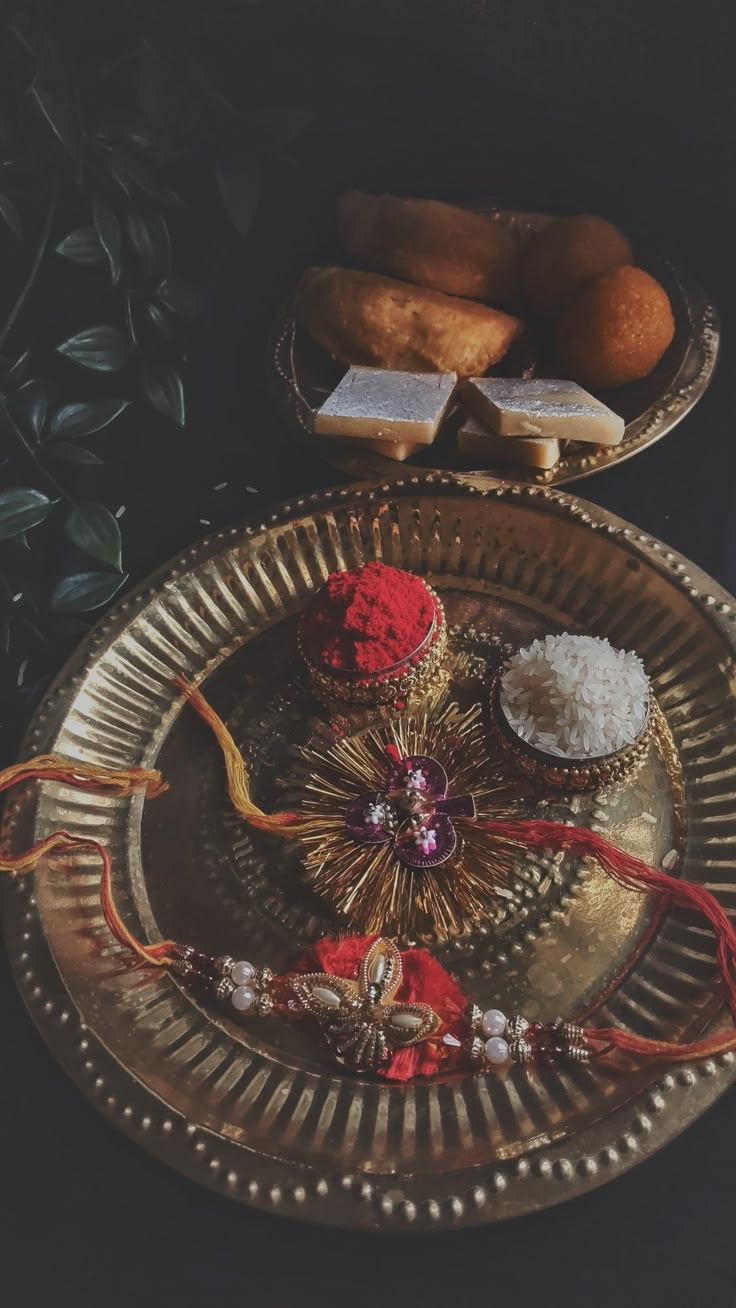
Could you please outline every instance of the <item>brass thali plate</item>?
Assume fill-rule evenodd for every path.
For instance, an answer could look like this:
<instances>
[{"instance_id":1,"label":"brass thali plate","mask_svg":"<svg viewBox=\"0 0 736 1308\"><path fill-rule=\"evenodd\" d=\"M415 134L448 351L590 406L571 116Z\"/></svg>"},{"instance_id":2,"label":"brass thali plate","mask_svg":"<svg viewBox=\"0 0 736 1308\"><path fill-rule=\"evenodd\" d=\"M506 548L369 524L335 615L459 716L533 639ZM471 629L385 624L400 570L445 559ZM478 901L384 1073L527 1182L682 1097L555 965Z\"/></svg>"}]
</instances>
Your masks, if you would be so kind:
<instances>
[{"instance_id":1,"label":"brass thali plate","mask_svg":"<svg viewBox=\"0 0 736 1308\"><path fill-rule=\"evenodd\" d=\"M294 319L290 306L280 315L269 352L268 372L272 393L295 438L349 478L375 480L393 478L404 472L445 471L518 480L539 485L560 486L583 478L635 456L673 429L699 401L712 379L718 356L720 332L717 308L694 280L666 259L644 250L635 252L637 263L661 282L670 297L675 321L675 338L654 372L643 380L599 395L627 423L622 444L610 448L569 442L555 468L544 471L529 468L477 467L460 456L453 441L461 413L451 411L434 444L417 453L403 465L367 449L364 441L349 442L313 435L314 414L337 384L344 370L314 343ZM519 233L523 241L552 221L551 215L473 205L478 212L488 213ZM541 370L541 375L558 375L557 366L549 359ZM314 262L339 263L331 250ZM503 373L503 364L491 372Z\"/></svg>"},{"instance_id":2,"label":"brass thali plate","mask_svg":"<svg viewBox=\"0 0 736 1308\"><path fill-rule=\"evenodd\" d=\"M54 782L32 787L6 809L6 836L16 850L59 827L96 836L113 851L115 892L127 924L145 938L171 937L283 967L299 947L337 924L302 882L298 849L250 834L228 811L217 750L202 724L178 699L171 681L177 671L202 682L250 760L257 799L273 803L288 780L294 747L314 725L318 706L306 694L294 652L295 615L329 571L376 557L431 577L463 639L519 642L564 627L600 633L643 654L674 740L672 750L653 749L637 777L609 795L536 801L528 810L590 824L652 862L677 849L682 873L714 890L727 908L736 906L736 670L736 604L686 559L604 511L545 488L429 475L383 485L341 488L284 506L264 526L221 531L188 551L115 608L63 672L33 721L23 755L49 750L111 767L161 766L172 789L154 803L85 795ZM231 1197L267 1210L345 1227L435 1228L478 1224L539 1209L599 1185L659 1148L706 1108L736 1076L734 1055L676 1068L602 1065L453 1077L404 1086L342 1072L304 1031L269 1020L248 1026L195 1002L176 979L135 967L111 941L101 917L94 858L54 861L2 885L8 951L23 995L49 1047L98 1109L127 1134L177 1170ZM529 859L520 864L500 923L432 949L482 1005L499 1004L543 1019L588 1012L658 1039L690 1039L721 1019L712 940L695 918L671 912L647 939L651 905L572 859Z\"/></svg>"}]
</instances>

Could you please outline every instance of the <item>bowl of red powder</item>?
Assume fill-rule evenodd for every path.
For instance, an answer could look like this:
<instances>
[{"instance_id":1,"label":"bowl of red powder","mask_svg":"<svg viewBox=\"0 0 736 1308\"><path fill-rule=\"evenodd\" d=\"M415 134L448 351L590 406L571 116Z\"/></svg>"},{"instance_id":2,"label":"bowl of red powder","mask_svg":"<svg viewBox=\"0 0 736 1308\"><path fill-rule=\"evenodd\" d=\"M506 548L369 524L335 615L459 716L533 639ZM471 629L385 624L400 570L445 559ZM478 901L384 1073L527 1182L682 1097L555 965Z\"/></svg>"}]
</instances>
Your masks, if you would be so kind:
<instances>
[{"instance_id":1,"label":"bowl of red powder","mask_svg":"<svg viewBox=\"0 0 736 1308\"><path fill-rule=\"evenodd\" d=\"M308 604L299 626L300 647L314 686L320 695L362 703L385 702L401 698L425 683L440 662L446 645L445 615L438 597L422 578L375 561L353 570L333 573Z\"/></svg>"}]
</instances>

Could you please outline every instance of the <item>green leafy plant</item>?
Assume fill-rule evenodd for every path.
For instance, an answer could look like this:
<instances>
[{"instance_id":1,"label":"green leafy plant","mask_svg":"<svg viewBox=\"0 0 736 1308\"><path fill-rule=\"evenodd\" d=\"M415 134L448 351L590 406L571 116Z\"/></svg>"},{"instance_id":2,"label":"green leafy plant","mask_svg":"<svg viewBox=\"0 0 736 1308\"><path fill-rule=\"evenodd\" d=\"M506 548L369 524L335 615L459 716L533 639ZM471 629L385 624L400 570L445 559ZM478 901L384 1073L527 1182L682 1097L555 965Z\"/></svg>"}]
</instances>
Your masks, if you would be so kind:
<instances>
[{"instance_id":1,"label":"green leafy plant","mask_svg":"<svg viewBox=\"0 0 736 1308\"><path fill-rule=\"evenodd\" d=\"M208 188L239 235L249 234L261 199L265 161L284 158L284 149L308 122L304 114L286 108L265 111L233 102L190 44L176 46L176 35L143 31L137 14L124 41L102 50L92 42L70 48L61 6L48 8L45 27L22 8L0 34L0 253L10 251L14 267L24 270L13 300L0 308L0 554L0 648L8 648L14 627L28 625L41 638L48 623L77 631L80 616L103 607L125 583L119 522L104 503L76 493L78 469L100 467L110 430L132 406L145 406L160 422L162 439L184 427L187 419L185 363L189 322L202 310L202 293L176 267L177 215L186 204L187 187ZM55 269L77 270L80 322L50 342L45 321L33 312L35 289ZM36 550L50 566L29 571L25 555ZM89 299L105 304L104 312L84 317Z\"/></svg>"}]
</instances>

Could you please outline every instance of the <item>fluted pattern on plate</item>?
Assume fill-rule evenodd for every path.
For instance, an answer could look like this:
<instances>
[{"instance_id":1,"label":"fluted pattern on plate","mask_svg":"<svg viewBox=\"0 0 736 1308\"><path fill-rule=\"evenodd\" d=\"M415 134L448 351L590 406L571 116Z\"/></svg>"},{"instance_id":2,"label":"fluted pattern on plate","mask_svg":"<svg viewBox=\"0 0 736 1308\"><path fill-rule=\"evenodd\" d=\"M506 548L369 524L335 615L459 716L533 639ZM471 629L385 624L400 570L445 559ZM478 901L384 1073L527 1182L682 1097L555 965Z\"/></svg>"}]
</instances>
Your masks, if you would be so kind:
<instances>
[{"instance_id":1,"label":"fluted pattern on plate","mask_svg":"<svg viewBox=\"0 0 736 1308\"><path fill-rule=\"evenodd\" d=\"M190 553L159 586L108 619L76 680L63 689L63 715L51 743L60 753L109 766L150 765L160 754L175 791L149 807L141 830L141 802L88 797L60 785L44 785L35 824L39 835L61 825L105 840L113 853L116 893L130 926L154 938L187 919L192 941L281 961L298 943L279 896L268 888L283 855L224 825L208 851L199 832L203 774L216 768L210 743L180 710L172 682L176 672L196 680L217 673L212 687L225 712L263 701L262 668L289 663L280 627L332 570L374 558L432 575L447 604L449 621L504 627L520 640L554 626L597 632L642 654L676 739L687 800L686 876L706 884L736 911L736 836L733 639L725 619L690 594L683 565L582 507L550 495L421 484L415 479L387 494L334 493L321 505L299 507L261 532L230 534ZM250 1030L204 1012L172 979L133 970L107 936L98 907L94 860L78 859L72 878L59 863L43 870L37 887L43 927L73 1001L96 1036L144 1086L200 1129L207 1128L235 1162L242 1147L294 1167L372 1174L372 1185L405 1171L418 1202L429 1206L455 1170L470 1184L474 1170L526 1157L556 1159L561 1140L608 1142L605 1124L641 1091L652 1074L583 1067L402 1087L357 1080L336 1072L305 1038L267 1023ZM502 953L483 935L442 955L483 999L524 998L545 1015L594 1002L618 968L625 972L601 1009L607 1021L624 1022L640 1034L677 1038L694 1033L717 1007L710 936L682 915L666 918L649 950L626 972L626 961L644 929L645 905L593 874L575 883L575 898L552 913L546 932L514 929ZM656 760L635 789L580 813L661 860L678 830L665 777ZM214 859L231 897L244 896L243 927L211 888L201 862ZM264 894L251 905L233 867L259 861ZM657 813L656 828L639 819L646 808Z\"/></svg>"}]
</instances>

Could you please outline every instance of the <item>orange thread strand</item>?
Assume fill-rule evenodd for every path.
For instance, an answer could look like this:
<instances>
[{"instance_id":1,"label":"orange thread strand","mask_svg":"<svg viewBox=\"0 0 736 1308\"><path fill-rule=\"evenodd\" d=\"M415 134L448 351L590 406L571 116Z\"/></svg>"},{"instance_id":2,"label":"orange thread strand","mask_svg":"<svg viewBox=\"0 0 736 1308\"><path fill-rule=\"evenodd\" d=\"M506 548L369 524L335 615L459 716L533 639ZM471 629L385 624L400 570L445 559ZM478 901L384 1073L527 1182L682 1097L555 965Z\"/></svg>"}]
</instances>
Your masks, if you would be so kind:
<instances>
[{"instance_id":1,"label":"orange thread strand","mask_svg":"<svg viewBox=\"0 0 736 1308\"><path fill-rule=\"evenodd\" d=\"M481 824L488 833L531 849L551 848L593 857L610 877L626 888L658 895L660 911L671 904L703 914L711 926L716 937L719 968L725 984L731 1017L736 1023L736 930L716 898L702 886L674 878L615 847L592 830L547 821L487 822ZM163 968L174 961L178 947L171 939L144 946L129 930L120 917L112 892L112 869L109 851L95 839L58 830L17 856L0 852L0 871L22 873L32 869L46 854L84 849L96 853L101 862L100 903L104 919L115 940L147 964ZM107 790L120 797L144 788L147 797L156 797L168 788L158 771L139 769L115 771L61 758L55 755L46 755L14 765L0 772L0 792L30 779L58 780L85 790ZM229 731L198 690L179 677L176 684L213 732L224 755L230 797L237 811L252 825L275 834L297 836L309 825L296 813L267 815L250 800L248 771ZM709 1057L736 1050L736 1031L720 1033L686 1044L650 1040L620 1028L585 1028L585 1034L594 1051L600 1054L615 1048L643 1057L682 1062Z\"/></svg>"},{"instance_id":2,"label":"orange thread strand","mask_svg":"<svg viewBox=\"0 0 736 1308\"><path fill-rule=\"evenodd\" d=\"M169 789L159 771L136 768L125 770L113 770L50 754L36 757L11 766L0 772L0 793L15 785L31 780L58 781L86 791L105 791L117 797L126 797L143 790L147 798L154 798ZM145 946L136 939L121 920L112 895L110 854L103 845L89 837L58 831L18 855L0 853L0 871L25 872L33 868L43 856L55 852L85 849L96 853L101 860L100 903L105 921L113 937L144 961L155 966L163 966L172 960L168 955L174 943L167 940L152 946Z\"/></svg>"},{"instance_id":3,"label":"orange thread strand","mask_svg":"<svg viewBox=\"0 0 736 1308\"><path fill-rule=\"evenodd\" d=\"M201 718L211 729L221 749L225 766L229 796L235 809L249 824L262 831L290 838L297 838L309 829L309 822L295 812L268 814L259 808L251 798L249 776L242 756L226 725L198 689L182 677L176 676L175 683Z\"/></svg>"},{"instance_id":4,"label":"orange thread strand","mask_svg":"<svg viewBox=\"0 0 736 1308\"><path fill-rule=\"evenodd\" d=\"M78 836L62 830L53 833L17 856L0 852L0 871L23 873L36 866L40 859L55 852L69 852L73 850L86 850L94 852L100 859L102 866L100 885L100 903L105 922L114 938L146 963L159 967L168 965L174 959L175 942L166 940L150 946L144 945L134 936L122 921L114 901L112 889L112 868L109 852L101 843L89 837Z\"/></svg>"},{"instance_id":5,"label":"orange thread strand","mask_svg":"<svg viewBox=\"0 0 736 1308\"><path fill-rule=\"evenodd\" d=\"M584 1028L584 1034L594 1049L600 1044L602 1053L614 1047L642 1058L656 1058L674 1062L688 1062L715 1056L736 1050L736 1031L726 1033L720 1032L695 1042L685 1043L661 1042L638 1036L621 1028Z\"/></svg>"},{"instance_id":6,"label":"orange thread strand","mask_svg":"<svg viewBox=\"0 0 736 1308\"><path fill-rule=\"evenodd\" d=\"M118 797L126 797L143 789L148 798L154 798L165 792L168 788L159 771L137 768L126 770L113 770L50 754L39 756L13 765L0 772L0 793L16 784L33 779L60 781L84 790L105 790Z\"/></svg>"}]
</instances>

